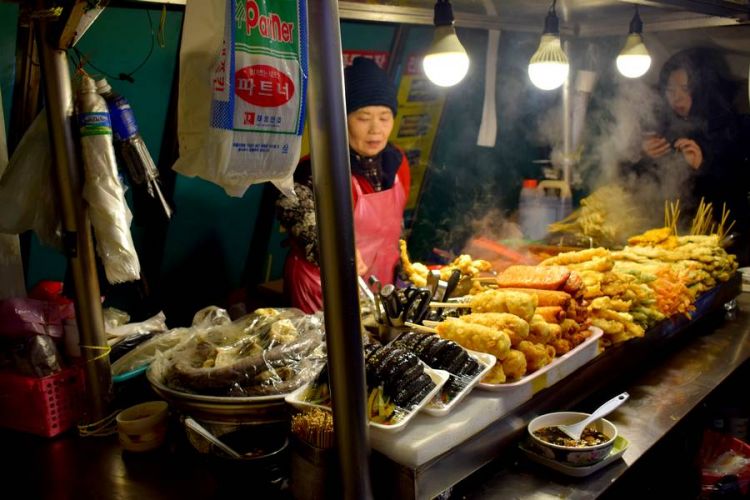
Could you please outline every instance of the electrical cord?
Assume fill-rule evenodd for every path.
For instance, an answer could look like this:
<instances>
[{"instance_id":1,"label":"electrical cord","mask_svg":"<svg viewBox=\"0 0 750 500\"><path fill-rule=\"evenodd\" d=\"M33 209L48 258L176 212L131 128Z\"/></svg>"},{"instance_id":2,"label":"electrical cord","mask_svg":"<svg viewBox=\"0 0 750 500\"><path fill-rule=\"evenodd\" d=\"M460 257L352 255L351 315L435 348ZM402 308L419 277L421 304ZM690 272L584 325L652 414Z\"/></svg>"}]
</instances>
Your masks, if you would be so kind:
<instances>
[{"instance_id":1,"label":"electrical cord","mask_svg":"<svg viewBox=\"0 0 750 500\"><path fill-rule=\"evenodd\" d=\"M83 53L77 47L73 47L73 52L77 58L76 67L81 68L84 66L88 66L99 73L111 80L116 80L127 81L131 83L135 82L134 76L148 61L151 57L154 51L156 36L149 10L146 10L149 25L150 35L150 46L147 54L143 60L133 69L127 73L122 72L115 76L102 69L96 65ZM161 44L164 42L163 27L165 20L164 11L160 20L159 31L160 46L165 46Z\"/></svg>"}]
</instances>

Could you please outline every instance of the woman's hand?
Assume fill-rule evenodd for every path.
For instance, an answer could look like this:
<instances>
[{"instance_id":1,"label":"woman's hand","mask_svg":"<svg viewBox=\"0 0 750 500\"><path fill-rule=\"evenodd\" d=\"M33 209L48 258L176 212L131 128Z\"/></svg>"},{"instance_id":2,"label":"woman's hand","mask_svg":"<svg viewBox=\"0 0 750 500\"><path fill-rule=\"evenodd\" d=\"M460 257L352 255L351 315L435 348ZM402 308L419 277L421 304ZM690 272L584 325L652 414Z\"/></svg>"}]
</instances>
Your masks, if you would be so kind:
<instances>
[{"instance_id":1,"label":"woman's hand","mask_svg":"<svg viewBox=\"0 0 750 500\"><path fill-rule=\"evenodd\" d=\"M703 162L703 154L699 145L694 140L683 138L679 138L675 143L675 148L682 153L687 163L695 170L699 169Z\"/></svg>"},{"instance_id":2,"label":"woman's hand","mask_svg":"<svg viewBox=\"0 0 750 500\"><path fill-rule=\"evenodd\" d=\"M368 270L368 266L364 262L358 249L355 248L355 258L357 273L360 276L364 276Z\"/></svg>"},{"instance_id":3,"label":"woman's hand","mask_svg":"<svg viewBox=\"0 0 750 500\"><path fill-rule=\"evenodd\" d=\"M645 154L651 158L654 159L664 156L671 150L671 146L665 138L654 134L646 134L642 143L642 149Z\"/></svg>"}]
</instances>

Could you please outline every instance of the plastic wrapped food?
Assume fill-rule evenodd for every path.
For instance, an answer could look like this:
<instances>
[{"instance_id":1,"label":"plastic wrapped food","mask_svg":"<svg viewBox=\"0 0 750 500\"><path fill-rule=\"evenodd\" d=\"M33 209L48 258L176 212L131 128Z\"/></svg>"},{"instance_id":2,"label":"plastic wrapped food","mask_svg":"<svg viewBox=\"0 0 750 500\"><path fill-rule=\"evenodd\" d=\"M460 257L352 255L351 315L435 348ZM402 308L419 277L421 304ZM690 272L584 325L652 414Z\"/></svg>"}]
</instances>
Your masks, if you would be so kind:
<instances>
[{"instance_id":1,"label":"plastic wrapped food","mask_svg":"<svg viewBox=\"0 0 750 500\"><path fill-rule=\"evenodd\" d=\"M243 397L276 395L288 393L313 379L325 363L324 324L322 314L307 315L296 309L260 309L233 322L214 326L201 326L191 329L175 347L156 354L151 373L166 386L178 391L205 395Z\"/></svg>"}]
</instances>

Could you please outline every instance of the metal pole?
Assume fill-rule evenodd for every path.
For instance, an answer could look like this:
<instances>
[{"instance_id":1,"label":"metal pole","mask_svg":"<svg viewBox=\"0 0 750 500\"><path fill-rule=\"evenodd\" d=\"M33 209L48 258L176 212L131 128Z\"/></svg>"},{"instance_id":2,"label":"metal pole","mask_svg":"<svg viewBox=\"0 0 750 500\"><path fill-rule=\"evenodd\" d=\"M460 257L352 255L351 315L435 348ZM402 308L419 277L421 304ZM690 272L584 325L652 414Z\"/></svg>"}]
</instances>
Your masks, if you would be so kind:
<instances>
[{"instance_id":1,"label":"metal pole","mask_svg":"<svg viewBox=\"0 0 750 500\"><path fill-rule=\"evenodd\" d=\"M93 241L89 221L83 205L79 162L74 141L73 126L73 96L66 52L53 45L50 31L51 25L46 19L38 19L35 30L40 59L49 131L53 152L54 170L60 202L64 244L73 280L77 321L85 364L87 408L84 417L84 423L98 422L108 415L108 406L112 398L112 382L104 326Z\"/></svg>"},{"instance_id":2,"label":"metal pole","mask_svg":"<svg viewBox=\"0 0 750 500\"><path fill-rule=\"evenodd\" d=\"M563 136L563 156L562 160L563 174L563 179L568 186L570 186L571 180L572 156L571 95L571 85L572 71L566 79L563 85L562 92L562 114ZM563 43L564 52L569 55L570 43L566 39Z\"/></svg>"},{"instance_id":3,"label":"metal pole","mask_svg":"<svg viewBox=\"0 0 750 500\"><path fill-rule=\"evenodd\" d=\"M371 498L369 463L369 448L365 393L365 378L355 256L350 166L344 95L342 51L337 0L317 0L308 2L310 59L309 78L309 101L312 169L317 221L326 328L328 363L332 395L335 436L339 460L342 498L351 499Z\"/></svg>"}]
</instances>

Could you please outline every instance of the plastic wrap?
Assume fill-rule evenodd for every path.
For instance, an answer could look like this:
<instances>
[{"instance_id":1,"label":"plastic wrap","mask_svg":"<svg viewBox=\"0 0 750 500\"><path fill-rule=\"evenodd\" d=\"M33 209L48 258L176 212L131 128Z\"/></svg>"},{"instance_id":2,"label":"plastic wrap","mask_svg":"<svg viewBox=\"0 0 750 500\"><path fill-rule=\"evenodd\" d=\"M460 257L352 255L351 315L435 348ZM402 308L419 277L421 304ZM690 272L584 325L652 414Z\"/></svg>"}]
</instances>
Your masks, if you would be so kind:
<instances>
[{"instance_id":1,"label":"plastic wrap","mask_svg":"<svg viewBox=\"0 0 750 500\"><path fill-rule=\"evenodd\" d=\"M157 335L139 344L134 348L117 359L112 361L111 370L114 376L121 375L149 365L156 357L158 353L169 350L177 345L191 334L191 328L177 328Z\"/></svg>"},{"instance_id":2,"label":"plastic wrap","mask_svg":"<svg viewBox=\"0 0 750 500\"><path fill-rule=\"evenodd\" d=\"M111 373L116 376L127 373L148 365L153 361L159 352L167 351L189 337L195 330L232 323L226 310L213 306L209 306L195 313L191 328L177 328L158 335L141 343L136 347L116 360L112 360Z\"/></svg>"},{"instance_id":3,"label":"plastic wrap","mask_svg":"<svg viewBox=\"0 0 750 500\"><path fill-rule=\"evenodd\" d=\"M109 325L105 325L105 329L107 334L110 345L119 343L124 338L139 334L150 334L167 331L166 318L164 312L159 312L158 314L144 321L140 322L121 324L117 326L110 327Z\"/></svg>"},{"instance_id":4,"label":"plastic wrap","mask_svg":"<svg viewBox=\"0 0 750 500\"><path fill-rule=\"evenodd\" d=\"M0 336L14 338L25 337L42 334L57 338L61 338L63 334L62 320L73 316L74 312L72 303L64 304L28 298L16 298L0 301Z\"/></svg>"},{"instance_id":5,"label":"plastic wrap","mask_svg":"<svg viewBox=\"0 0 750 500\"><path fill-rule=\"evenodd\" d=\"M104 321L105 327L105 331L109 331L117 327L127 324L130 320L130 315L126 312L112 307L108 307L103 310Z\"/></svg>"},{"instance_id":6,"label":"plastic wrap","mask_svg":"<svg viewBox=\"0 0 750 500\"><path fill-rule=\"evenodd\" d=\"M10 348L13 355L15 371L24 375L38 377L46 377L62 370L61 363L61 358L53 340L48 335L36 335L22 341L16 343Z\"/></svg>"},{"instance_id":7,"label":"plastic wrap","mask_svg":"<svg viewBox=\"0 0 750 500\"><path fill-rule=\"evenodd\" d=\"M322 314L307 315L296 309L260 309L233 322L216 326L194 327L178 345L157 355L151 367L152 375L163 384L177 391L206 395L241 397L264 396L288 393L313 379L325 363L324 325Z\"/></svg>"},{"instance_id":8,"label":"plastic wrap","mask_svg":"<svg viewBox=\"0 0 750 500\"><path fill-rule=\"evenodd\" d=\"M716 432L707 430L704 434L699 456L701 467L701 498L739 498L750 494L750 445L737 438Z\"/></svg>"},{"instance_id":9,"label":"plastic wrap","mask_svg":"<svg viewBox=\"0 0 750 500\"><path fill-rule=\"evenodd\" d=\"M130 231L130 221L132 217L124 198L124 191L118 175L112 139L112 131L107 107L103 98L97 94L94 82L90 77L83 76L78 94L79 106L78 112L85 177L83 195L89 206L88 212L94 229L97 252L103 263L107 280L112 284L138 280L140 276L140 265Z\"/></svg>"}]
</instances>

